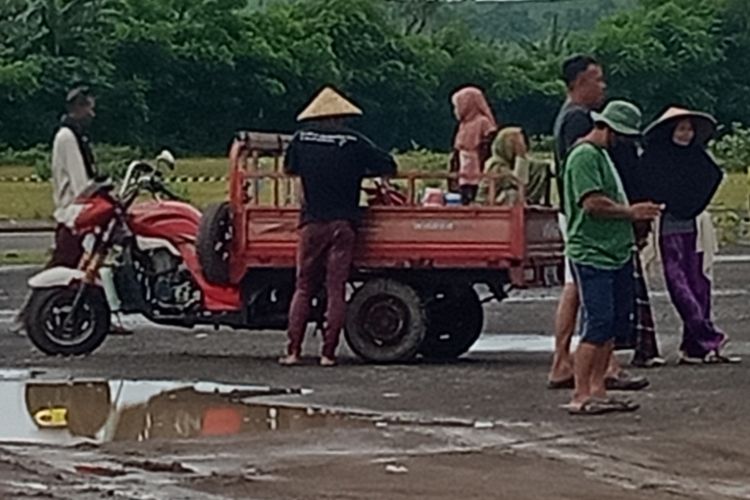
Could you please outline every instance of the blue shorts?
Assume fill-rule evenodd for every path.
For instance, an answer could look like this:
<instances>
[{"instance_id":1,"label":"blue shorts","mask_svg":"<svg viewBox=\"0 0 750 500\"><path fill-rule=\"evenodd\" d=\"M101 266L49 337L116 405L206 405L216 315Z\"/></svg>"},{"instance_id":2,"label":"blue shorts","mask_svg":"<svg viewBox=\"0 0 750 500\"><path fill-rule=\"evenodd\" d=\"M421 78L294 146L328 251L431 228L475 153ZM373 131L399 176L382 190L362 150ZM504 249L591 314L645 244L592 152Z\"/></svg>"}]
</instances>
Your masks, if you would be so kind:
<instances>
[{"instance_id":1,"label":"blue shorts","mask_svg":"<svg viewBox=\"0 0 750 500\"><path fill-rule=\"evenodd\" d=\"M633 264L631 259L623 267L613 270L602 269L587 265L573 262L574 275L578 288L582 306L581 341L597 345L602 345L617 339L628 339L632 330L635 297L634 293Z\"/></svg>"}]
</instances>

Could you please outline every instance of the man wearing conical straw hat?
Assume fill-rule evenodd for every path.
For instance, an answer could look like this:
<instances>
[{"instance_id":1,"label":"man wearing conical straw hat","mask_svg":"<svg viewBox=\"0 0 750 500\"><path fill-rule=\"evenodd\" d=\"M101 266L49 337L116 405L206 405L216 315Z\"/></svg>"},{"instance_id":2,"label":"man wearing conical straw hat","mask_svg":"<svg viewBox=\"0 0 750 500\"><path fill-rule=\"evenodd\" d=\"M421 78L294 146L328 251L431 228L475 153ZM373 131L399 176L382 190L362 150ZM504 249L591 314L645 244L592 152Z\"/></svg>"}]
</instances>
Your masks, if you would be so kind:
<instances>
[{"instance_id":1,"label":"man wearing conical straw hat","mask_svg":"<svg viewBox=\"0 0 750 500\"><path fill-rule=\"evenodd\" d=\"M349 276L355 241L355 227L358 220L361 182L367 176L390 176L396 173L396 163L391 155L375 146L368 138L346 126L346 119L362 115L363 111L331 87L324 87L297 117L302 126L293 138L285 155L285 172L301 177L304 198L301 214L297 260L296 290L291 305L289 316L287 354L278 361L283 365L294 365L300 362L301 350L312 301L324 279L327 299L326 321L320 365L333 366L336 362L335 354L346 313L345 286Z\"/></svg>"}]
</instances>

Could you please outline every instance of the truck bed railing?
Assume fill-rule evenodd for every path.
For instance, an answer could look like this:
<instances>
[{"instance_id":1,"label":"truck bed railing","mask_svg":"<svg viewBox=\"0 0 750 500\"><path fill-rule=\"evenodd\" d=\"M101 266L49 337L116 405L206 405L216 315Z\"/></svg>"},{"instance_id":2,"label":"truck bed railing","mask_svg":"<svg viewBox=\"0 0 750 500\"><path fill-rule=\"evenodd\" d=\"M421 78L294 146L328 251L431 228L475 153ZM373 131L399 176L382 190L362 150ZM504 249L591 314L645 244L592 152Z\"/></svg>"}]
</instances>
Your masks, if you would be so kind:
<instances>
[{"instance_id":1,"label":"truck bed railing","mask_svg":"<svg viewBox=\"0 0 750 500\"><path fill-rule=\"evenodd\" d=\"M283 173L283 157L292 135L252 132L239 132L230 151L230 173L231 185L230 196L233 203L250 204L257 206L262 204L262 196L261 189L263 181L270 181L272 185L271 208L297 206L299 189L295 178ZM396 181L396 185L405 188L406 207L419 206L418 194L421 187L425 187L428 183L457 181L460 175L456 172L401 172L388 179ZM485 207L500 207L496 202L499 184L510 179L519 193L516 203L523 204L525 199L523 183L516 182L515 176L507 174L482 174L481 180L487 187L486 198L480 206ZM272 162L270 171L262 169L261 158L270 158Z\"/></svg>"}]
</instances>

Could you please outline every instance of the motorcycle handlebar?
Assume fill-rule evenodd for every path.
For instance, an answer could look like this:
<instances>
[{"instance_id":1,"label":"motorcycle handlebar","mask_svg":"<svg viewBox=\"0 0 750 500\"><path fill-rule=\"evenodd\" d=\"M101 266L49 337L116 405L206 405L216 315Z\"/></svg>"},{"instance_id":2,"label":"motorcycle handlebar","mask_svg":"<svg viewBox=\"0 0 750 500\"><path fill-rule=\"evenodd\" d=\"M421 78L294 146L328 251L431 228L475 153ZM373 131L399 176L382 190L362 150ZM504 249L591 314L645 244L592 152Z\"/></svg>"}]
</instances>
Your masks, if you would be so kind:
<instances>
[{"instance_id":1,"label":"motorcycle handlebar","mask_svg":"<svg viewBox=\"0 0 750 500\"><path fill-rule=\"evenodd\" d=\"M165 184L161 175L157 173L157 174L150 176L148 190L155 194L161 194L170 199L175 201L179 201L184 202L186 200L174 192Z\"/></svg>"},{"instance_id":2,"label":"motorcycle handlebar","mask_svg":"<svg viewBox=\"0 0 750 500\"><path fill-rule=\"evenodd\" d=\"M184 202L188 201L186 199L180 196L175 193L163 183L161 183L159 188L162 194L174 201Z\"/></svg>"},{"instance_id":3,"label":"motorcycle handlebar","mask_svg":"<svg viewBox=\"0 0 750 500\"><path fill-rule=\"evenodd\" d=\"M187 200L175 193L168 187L165 184L161 173L146 162L140 161L133 161L129 166L120 191L120 198L123 204L127 209L137 198L141 190L147 191L154 195L162 195L167 198L175 201L186 202ZM139 177L137 177L140 172L144 173Z\"/></svg>"}]
</instances>

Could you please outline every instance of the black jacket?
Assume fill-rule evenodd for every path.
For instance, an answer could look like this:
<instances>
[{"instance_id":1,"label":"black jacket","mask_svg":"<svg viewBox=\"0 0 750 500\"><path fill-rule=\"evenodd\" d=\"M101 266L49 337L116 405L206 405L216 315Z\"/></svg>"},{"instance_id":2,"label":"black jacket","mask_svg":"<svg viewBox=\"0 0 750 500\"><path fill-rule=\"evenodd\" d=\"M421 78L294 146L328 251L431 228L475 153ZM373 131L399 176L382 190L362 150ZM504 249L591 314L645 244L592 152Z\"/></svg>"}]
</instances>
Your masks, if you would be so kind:
<instances>
[{"instance_id":1,"label":"black jacket","mask_svg":"<svg viewBox=\"0 0 750 500\"><path fill-rule=\"evenodd\" d=\"M374 145L370 140L363 135L346 127L323 127L319 125L311 125L298 131L294 136L285 154L285 171L290 174L301 176L304 194L304 203L301 216L301 223L341 220L357 221L359 213L359 202L362 179L366 177L387 176L396 174L396 163L390 154Z\"/></svg>"}]
</instances>

